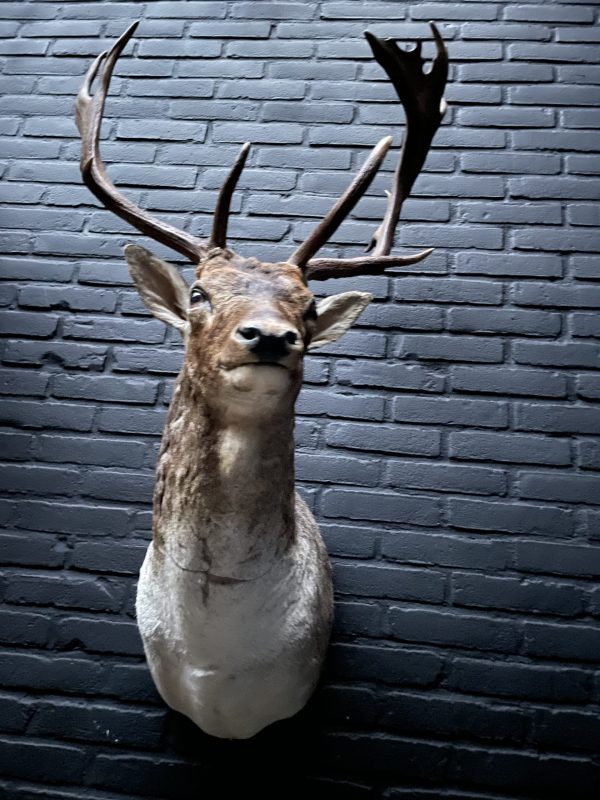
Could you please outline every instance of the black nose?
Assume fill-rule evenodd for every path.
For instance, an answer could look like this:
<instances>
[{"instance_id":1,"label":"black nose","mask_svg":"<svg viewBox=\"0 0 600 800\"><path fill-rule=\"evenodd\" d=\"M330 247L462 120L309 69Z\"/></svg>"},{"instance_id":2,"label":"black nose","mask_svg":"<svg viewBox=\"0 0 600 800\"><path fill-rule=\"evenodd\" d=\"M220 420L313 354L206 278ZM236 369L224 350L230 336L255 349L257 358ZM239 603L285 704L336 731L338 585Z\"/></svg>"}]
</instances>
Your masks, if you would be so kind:
<instances>
[{"instance_id":1,"label":"black nose","mask_svg":"<svg viewBox=\"0 0 600 800\"><path fill-rule=\"evenodd\" d=\"M261 330L259 327L247 325L249 326L240 326L237 330L237 337L247 348L261 360L270 361L276 361L286 356L290 350L290 346L296 344L299 335L291 329L275 332Z\"/></svg>"}]
</instances>

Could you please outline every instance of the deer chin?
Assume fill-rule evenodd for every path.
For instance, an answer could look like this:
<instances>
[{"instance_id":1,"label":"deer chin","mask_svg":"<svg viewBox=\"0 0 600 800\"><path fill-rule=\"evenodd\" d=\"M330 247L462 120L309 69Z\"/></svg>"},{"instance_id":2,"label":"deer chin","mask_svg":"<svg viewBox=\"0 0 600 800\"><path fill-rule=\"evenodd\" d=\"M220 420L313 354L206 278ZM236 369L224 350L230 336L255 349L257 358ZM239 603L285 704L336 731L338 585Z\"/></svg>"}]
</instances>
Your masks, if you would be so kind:
<instances>
[{"instance_id":1,"label":"deer chin","mask_svg":"<svg viewBox=\"0 0 600 800\"><path fill-rule=\"evenodd\" d=\"M290 391L293 380L293 372L283 364L275 362L249 362L226 368L222 371L225 386L237 399L254 403L268 403L269 399L276 400Z\"/></svg>"}]
</instances>

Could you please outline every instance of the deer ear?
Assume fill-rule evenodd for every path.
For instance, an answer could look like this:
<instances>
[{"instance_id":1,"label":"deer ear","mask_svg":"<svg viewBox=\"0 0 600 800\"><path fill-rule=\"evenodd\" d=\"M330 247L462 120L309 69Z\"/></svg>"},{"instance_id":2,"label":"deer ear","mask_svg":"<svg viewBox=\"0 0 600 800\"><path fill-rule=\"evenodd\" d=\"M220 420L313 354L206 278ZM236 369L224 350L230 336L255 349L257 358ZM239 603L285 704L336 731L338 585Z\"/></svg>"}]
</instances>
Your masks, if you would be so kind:
<instances>
[{"instance_id":1,"label":"deer ear","mask_svg":"<svg viewBox=\"0 0 600 800\"><path fill-rule=\"evenodd\" d=\"M347 292L322 299L317 305L317 315L316 328L308 346L309 350L315 349L324 345L337 341L355 321L374 296L365 292Z\"/></svg>"},{"instance_id":2,"label":"deer ear","mask_svg":"<svg viewBox=\"0 0 600 800\"><path fill-rule=\"evenodd\" d=\"M187 312L189 301L189 288L181 276L174 267L163 261L141 246L129 244L125 246L124 250L130 273L143 302L157 318L177 328L184 335L188 328Z\"/></svg>"}]
</instances>

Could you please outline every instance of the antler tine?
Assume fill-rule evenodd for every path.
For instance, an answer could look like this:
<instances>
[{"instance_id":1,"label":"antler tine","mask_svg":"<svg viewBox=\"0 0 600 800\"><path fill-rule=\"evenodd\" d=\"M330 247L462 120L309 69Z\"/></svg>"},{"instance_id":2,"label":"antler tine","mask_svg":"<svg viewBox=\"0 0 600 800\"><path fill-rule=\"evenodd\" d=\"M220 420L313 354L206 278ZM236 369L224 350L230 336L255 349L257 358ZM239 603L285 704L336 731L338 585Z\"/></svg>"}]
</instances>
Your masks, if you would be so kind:
<instances>
[{"instance_id":1,"label":"antler tine","mask_svg":"<svg viewBox=\"0 0 600 800\"><path fill-rule=\"evenodd\" d=\"M337 229L369 187L392 143L392 136L382 138L372 151L355 178L342 196L334 205L325 217L296 251L292 255L288 262L297 266L304 270L309 260L326 242Z\"/></svg>"},{"instance_id":2,"label":"antler tine","mask_svg":"<svg viewBox=\"0 0 600 800\"><path fill-rule=\"evenodd\" d=\"M242 147L227 177L220 190L218 197L213 220L213 225L210 237L208 241L208 246L225 248L231 198L243 169L250 149L250 143L246 142Z\"/></svg>"},{"instance_id":3,"label":"antler tine","mask_svg":"<svg viewBox=\"0 0 600 800\"><path fill-rule=\"evenodd\" d=\"M375 256L388 255L393 245L394 237L402 206L423 166L434 135L440 124L447 108L443 94L447 78L448 66L447 50L435 24L430 23L437 50L430 73L425 74L422 68L425 60L421 55L421 41L417 41L414 51L405 51L399 48L394 39L381 39L367 31L365 35L376 59L387 73L404 107L406 118L406 130L402 149L394 177L393 190L389 195L384 218L366 250L372 250Z\"/></svg>"},{"instance_id":4,"label":"antler tine","mask_svg":"<svg viewBox=\"0 0 600 800\"><path fill-rule=\"evenodd\" d=\"M195 262L208 247L204 241L155 218L135 205L119 192L107 175L105 166L100 156L99 139L105 103L112 75L116 62L138 26L137 20L122 34L109 51L102 52L95 60L87 72L76 100L76 122L81 135L82 143L80 166L83 179L90 190L106 207L131 224L143 233L175 250ZM92 84L100 69L103 64L100 87L93 96L91 93Z\"/></svg>"}]
</instances>

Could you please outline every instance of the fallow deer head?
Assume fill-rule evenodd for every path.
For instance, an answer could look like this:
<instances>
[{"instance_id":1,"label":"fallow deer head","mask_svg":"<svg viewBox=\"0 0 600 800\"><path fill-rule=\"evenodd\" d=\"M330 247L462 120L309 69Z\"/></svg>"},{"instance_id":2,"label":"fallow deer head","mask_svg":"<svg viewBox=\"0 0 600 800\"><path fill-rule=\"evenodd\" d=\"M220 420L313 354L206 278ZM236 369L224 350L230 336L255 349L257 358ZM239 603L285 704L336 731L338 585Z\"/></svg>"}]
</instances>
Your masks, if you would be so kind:
<instances>
[{"instance_id":1,"label":"fallow deer head","mask_svg":"<svg viewBox=\"0 0 600 800\"><path fill-rule=\"evenodd\" d=\"M315 256L366 192L390 147L392 139L387 136L377 144L345 192L310 235L285 262L265 263L238 255L226 246L231 197L247 159L250 144L244 144L218 195L210 236L204 241L151 216L122 195L107 176L100 154L99 139L105 102L115 64L136 29L137 21L118 39L110 51L102 52L90 67L77 98L76 119L82 139L81 170L86 185L106 207L145 234L180 253L196 265L196 277L190 288L175 268L138 245L127 245L124 252L141 298L155 316L179 329L187 340L185 368L201 384L204 397L219 402L246 397L248 409L257 412L254 390L259 383L262 397L286 394L294 400L301 383L303 353L340 338L372 298L365 292L346 292L315 302L307 281L381 273L388 268L413 264L428 256L431 248L408 256L390 255L401 209L424 163L429 147L447 107L443 96L448 66L446 48L434 23L430 23L437 51L429 72L424 74L420 41L412 51L401 50L393 39L381 39L369 32L365 34L375 57L391 80L405 109L407 129L384 216L367 249L373 254L356 258L319 258ZM92 95L91 86L99 73L100 88ZM256 366L262 366L258 383Z\"/></svg>"}]
</instances>

